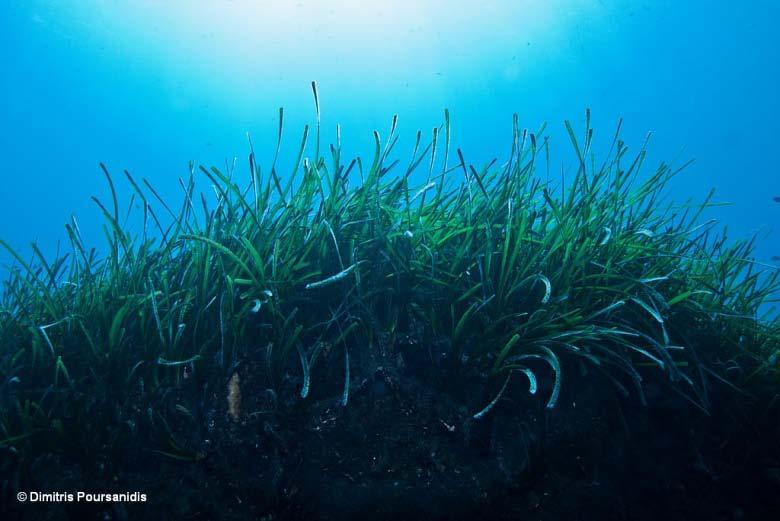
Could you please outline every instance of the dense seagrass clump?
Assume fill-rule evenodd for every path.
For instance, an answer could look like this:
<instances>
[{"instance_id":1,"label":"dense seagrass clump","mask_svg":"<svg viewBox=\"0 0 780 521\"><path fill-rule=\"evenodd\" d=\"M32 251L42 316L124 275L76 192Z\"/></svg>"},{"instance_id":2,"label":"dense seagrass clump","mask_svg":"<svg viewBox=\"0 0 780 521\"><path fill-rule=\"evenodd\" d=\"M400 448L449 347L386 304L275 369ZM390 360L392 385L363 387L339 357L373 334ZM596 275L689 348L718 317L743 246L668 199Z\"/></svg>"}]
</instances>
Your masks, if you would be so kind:
<instances>
[{"instance_id":1,"label":"dense seagrass clump","mask_svg":"<svg viewBox=\"0 0 780 521\"><path fill-rule=\"evenodd\" d=\"M165 203L149 183L126 175L142 212L131 227L104 166L114 200L108 206L95 199L105 217L108 250L104 257L84 244L75 219L65 226L73 251L50 262L35 248L32 263L14 252L17 263L5 285L0 310L0 445L20 459L49 450L120 450L145 422L149 449L183 461L199 457L181 446L168 424L172 413L200 417L198 410L158 408L160 397L186 380L222 397L235 381L229 419L225 401L224 421L239 420L237 368L250 361L275 393L294 391L296 401L304 403L318 385L334 389L335 400L347 408L361 371L381 364L387 346L402 337L427 355L453 389L466 374L482 374L496 399L468 403L476 420L492 411L509 384L527 386L547 407L554 408L562 387L587 384L588 379L567 380L567 366L587 369L588 378L608 379L619 393L642 400L645 381L658 382L705 410L711 384L741 386L758 373L732 370L744 361L770 372L780 344L778 320L759 317L760 308L777 293L780 273L751 259L752 241L730 241L700 216L711 200L698 205L663 202L666 184L679 171L663 163L648 175L639 176L646 149L632 155L616 133L607 157L595 159L588 116L583 140L566 124L579 164L566 186L545 182L536 170L549 171L549 142L541 135L520 130L516 116L508 159L478 167L469 164L461 150L451 151L449 114L426 143L419 132L411 155L403 163L390 158L396 138L396 118L384 146L377 132L372 161L342 161L339 131L334 145L320 151L319 108L315 143L310 145L308 127L289 169L282 172L276 153L269 167L261 170L250 150L248 175L191 165L180 205ZM340 370L318 380L317 369L326 352ZM198 195L194 180L202 174L216 195ZM279 140L281 144L283 111L279 112Z\"/></svg>"}]
</instances>

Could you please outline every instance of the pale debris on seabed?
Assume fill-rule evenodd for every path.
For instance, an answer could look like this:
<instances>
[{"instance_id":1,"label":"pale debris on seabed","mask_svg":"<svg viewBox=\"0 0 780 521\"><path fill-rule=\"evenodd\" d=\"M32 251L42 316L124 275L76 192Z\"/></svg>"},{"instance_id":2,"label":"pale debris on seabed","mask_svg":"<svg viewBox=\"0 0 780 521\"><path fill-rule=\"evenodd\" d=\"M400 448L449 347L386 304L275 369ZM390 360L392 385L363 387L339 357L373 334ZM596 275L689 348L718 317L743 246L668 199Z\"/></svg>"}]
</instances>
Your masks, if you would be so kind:
<instances>
[{"instance_id":1,"label":"pale debris on seabed","mask_svg":"<svg viewBox=\"0 0 780 521\"><path fill-rule=\"evenodd\" d=\"M241 394L239 385L240 379L238 373L234 373L228 383L228 393L227 397L228 405L228 414L233 421L239 422L241 406Z\"/></svg>"}]
</instances>

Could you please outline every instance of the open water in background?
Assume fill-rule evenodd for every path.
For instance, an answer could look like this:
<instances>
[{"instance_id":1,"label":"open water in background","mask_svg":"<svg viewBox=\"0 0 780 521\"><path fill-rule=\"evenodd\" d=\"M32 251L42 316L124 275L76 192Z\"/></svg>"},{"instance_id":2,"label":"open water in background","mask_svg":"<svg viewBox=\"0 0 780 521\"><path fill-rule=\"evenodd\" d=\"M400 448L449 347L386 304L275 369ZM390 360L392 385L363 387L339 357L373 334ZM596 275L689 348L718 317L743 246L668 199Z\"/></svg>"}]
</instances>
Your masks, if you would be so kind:
<instances>
[{"instance_id":1,"label":"open water in background","mask_svg":"<svg viewBox=\"0 0 780 521\"><path fill-rule=\"evenodd\" d=\"M711 211L738 237L780 225L780 205L771 200L780 193L777 143L780 135L780 39L777 28L780 2L763 0L745 2L689 0L501 0L472 2L434 0L248 1L204 1L9 0L0 3L0 235L27 257L33 239L50 255L66 237L63 224L75 213L88 243L101 244L102 217L89 196L109 197L98 163L103 160L119 180L123 169L150 180L170 201L181 201L177 178L187 174L187 161L220 166L237 155L240 175L246 173L246 132L250 131L262 166L273 154L279 105L287 110L281 165L294 161L303 125L315 119L309 81L319 82L325 142L335 139L335 123L341 123L346 156L372 154L372 129L386 136L392 114L398 114L401 137L395 156L406 161L418 128L428 135L448 107L453 117L454 146L463 148L467 161L479 164L509 154L512 112L519 113L521 125L535 131L543 121L549 122L554 172L576 166L562 123L566 118L582 129L585 107L591 107L598 137L596 151L605 151L620 116L625 119L623 138L637 150L648 130L654 131L648 170L662 160L696 160L673 185L675 199L702 198L712 186L718 189L716 200L734 202L732 206ZM767 262L780 253L780 235L776 233L760 240L756 259ZM119 181L120 199L128 201L131 187ZM10 263L9 254L0 251L0 263Z\"/></svg>"}]
</instances>

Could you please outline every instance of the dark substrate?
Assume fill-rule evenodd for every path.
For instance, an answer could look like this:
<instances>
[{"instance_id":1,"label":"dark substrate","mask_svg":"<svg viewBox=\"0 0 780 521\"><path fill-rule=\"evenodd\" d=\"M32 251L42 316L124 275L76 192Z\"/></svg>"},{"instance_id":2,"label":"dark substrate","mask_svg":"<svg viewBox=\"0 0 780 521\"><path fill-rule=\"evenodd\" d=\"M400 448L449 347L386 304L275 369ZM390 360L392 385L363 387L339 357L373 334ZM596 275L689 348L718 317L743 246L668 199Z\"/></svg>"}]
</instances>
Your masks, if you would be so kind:
<instances>
[{"instance_id":1,"label":"dark substrate","mask_svg":"<svg viewBox=\"0 0 780 521\"><path fill-rule=\"evenodd\" d=\"M565 366L561 397L555 409L545 409L551 382L541 379L538 396L528 395L526 382L518 375L497 407L479 421L471 416L493 398L501 382L487 382L478 375L463 374L456 378L442 369L449 362L409 343L377 360L355 361L348 405L342 408L343 356L336 350L325 350L312 375L312 394L305 400L299 399L300 379L292 376L276 384L277 393L270 391L259 361L246 360L236 366L241 379L242 421L236 422L227 417L226 376L218 387L191 378L157 398L156 406L168 411L169 425L181 444L200 456L196 462L177 461L153 452L155 444L144 410L138 410L138 427L121 453L102 454L98 444L79 453L59 449L38 458L23 479L21 490L114 492L139 491L148 494L147 503L108 505L17 503L14 490L3 490L2 518L100 520L145 519L265 519L386 519L679 520L774 519L780 507L780 404L771 385L752 388L750 398L715 382L710 390L712 406L708 415L665 385L648 377L645 388L648 405L643 407L634 394L624 398L609 381L575 363ZM186 405L194 417L174 413L176 405Z\"/></svg>"}]
</instances>

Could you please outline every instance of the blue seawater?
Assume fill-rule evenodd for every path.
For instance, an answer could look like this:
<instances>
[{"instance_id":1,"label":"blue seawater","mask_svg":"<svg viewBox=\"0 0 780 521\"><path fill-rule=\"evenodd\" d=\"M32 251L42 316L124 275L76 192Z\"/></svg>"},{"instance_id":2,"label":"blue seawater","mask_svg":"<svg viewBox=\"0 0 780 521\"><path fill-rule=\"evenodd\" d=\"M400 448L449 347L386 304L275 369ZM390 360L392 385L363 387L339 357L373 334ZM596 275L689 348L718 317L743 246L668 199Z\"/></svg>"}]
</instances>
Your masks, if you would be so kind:
<instances>
[{"instance_id":1,"label":"blue seawater","mask_svg":"<svg viewBox=\"0 0 780 521\"><path fill-rule=\"evenodd\" d=\"M636 151L651 130L649 170L662 160L696 160L672 185L675 199L702 199L711 187L717 188L716 201L734 203L711 211L738 237L761 231L756 259L770 263L780 252L779 236L768 232L780 222L780 178L776 151L780 127L780 44L776 25L780 2L755 0L747 4L717 0L608 0L378 1L356 0L186 1L30 0L0 2L0 236L26 256L34 239L48 255L67 244L63 224L75 213L88 243L102 242L101 217L89 196L108 197L108 189L97 164L102 160L117 177L125 169L150 181L166 199L179 201L178 177L187 175L187 161L220 166L238 157L239 175L246 172L247 132L252 134L261 164L267 163L273 151L278 106L286 107L286 133L281 157L293 160L302 126L315 120L310 81L319 82L325 140L332 141L339 122L347 155L371 153L373 129L385 136L393 114L399 115L398 157L411 150L417 129L428 135L448 107L453 117L454 142L475 165L509 154L512 114L518 112L522 126L533 130L548 122L555 176L575 164L562 122L568 118L581 129L586 107L592 110L598 150L605 151L619 118L624 118L623 137ZM119 182L120 200L129 199L131 188ZM3 250L0 265L12 260Z\"/></svg>"}]
</instances>

